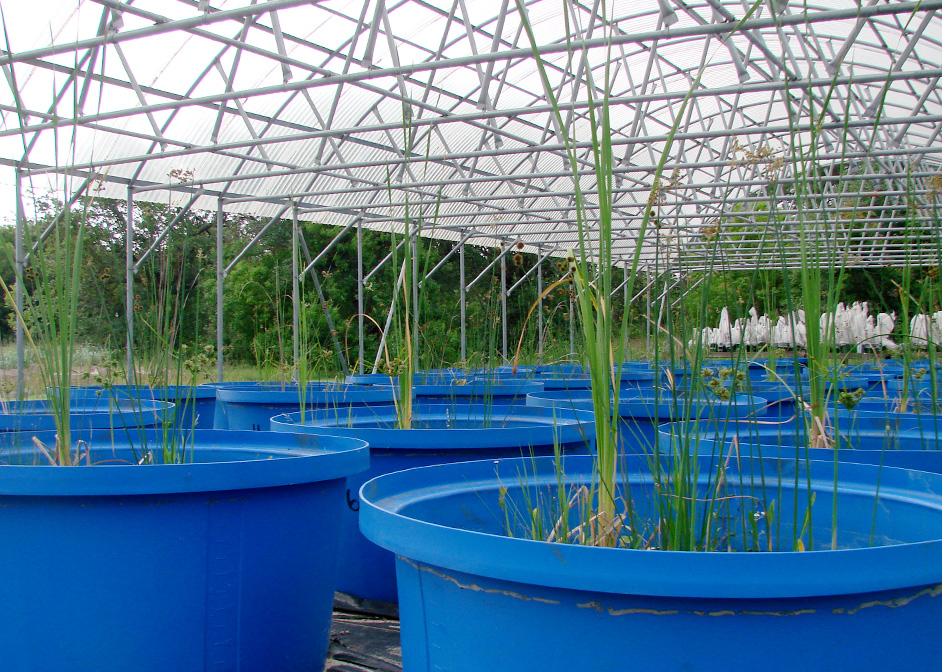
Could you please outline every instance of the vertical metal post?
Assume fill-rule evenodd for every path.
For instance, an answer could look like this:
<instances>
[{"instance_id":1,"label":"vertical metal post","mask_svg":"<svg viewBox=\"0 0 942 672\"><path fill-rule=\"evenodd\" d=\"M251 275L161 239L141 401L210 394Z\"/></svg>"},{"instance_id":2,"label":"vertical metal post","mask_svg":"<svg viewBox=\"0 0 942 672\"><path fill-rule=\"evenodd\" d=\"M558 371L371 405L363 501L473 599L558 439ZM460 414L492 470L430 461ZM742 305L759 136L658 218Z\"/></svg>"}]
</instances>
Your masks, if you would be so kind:
<instances>
[{"instance_id":1,"label":"vertical metal post","mask_svg":"<svg viewBox=\"0 0 942 672\"><path fill-rule=\"evenodd\" d=\"M507 313L507 289L506 266L506 255L501 256L501 300L502 322L502 356L504 365L508 364L507 349L508 351L508 336Z\"/></svg>"},{"instance_id":2,"label":"vertical metal post","mask_svg":"<svg viewBox=\"0 0 942 672\"><path fill-rule=\"evenodd\" d=\"M623 323L627 325L628 312L630 307L629 286L628 277L629 269L625 266L624 269L625 275L623 285L623 314L624 316ZM623 350L621 359L624 361L628 358L628 330L625 328L624 339L622 345Z\"/></svg>"},{"instance_id":3,"label":"vertical metal post","mask_svg":"<svg viewBox=\"0 0 942 672\"><path fill-rule=\"evenodd\" d=\"M25 223L25 216L22 199L22 171L17 167L15 176L16 198L15 255L16 284L15 289L15 303L18 315L23 315L24 305L24 289L23 284L25 269L23 242L23 230ZM24 326L21 319L16 319L16 326L17 395L17 399L23 399L25 391L25 341Z\"/></svg>"},{"instance_id":4,"label":"vertical metal post","mask_svg":"<svg viewBox=\"0 0 942 672\"><path fill-rule=\"evenodd\" d=\"M460 354L462 363L467 362L466 343L466 279L465 256L465 243L461 242L459 251L460 299Z\"/></svg>"},{"instance_id":5,"label":"vertical metal post","mask_svg":"<svg viewBox=\"0 0 942 672\"><path fill-rule=\"evenodd\" d=\"M651 314L651 288L652 281L648 276L647 272L645 277L647 286L648 284L646 295L646 351L650 356L651 350L651 337L652 333Z\"/></svg>"},{"instance_id":6,"label":"vertical metal post","mask_svg":"<svg viewBox=\"0 0 942 672\"><path fill-rule=\"evenodd\" d=\"M126 341L127 375L129 384L135 384L134 354L134 224L133 217L134 209L132 188L129 184L127 192L127 211L125 243L126 247L126 328L127 332Z\"/></svg>"},{"instance_id":7,"label":"vertical metal post","mask_svg":"<svg viewBox=\"0 0 942 672\"><path fill-rule=\"evenodd\" d=\"M299 232L297 203L293 203L292 212L292 326L293 330L292 337L294 372L296 377L298 373L301 353L300 348L300 291L299 268Z\"/></svg>"},{"instance_id":8,"label":"vertical metal post","mask_svg":"<svg viewBox=\"0 0 942 672\"><path fill-rule=\"evenodd\" d=\"M391 327L397 302L395 300L391 302L390 307L380 340L373 366L372 373L376 373L385 348L385 343ZM400 270L394 290L392 295L395 297L402 287L406 269L404 264Z\"/></svg>"},{"instance_id":9,"label":"vertical metal post","mask_svg":"<svg viewBox=\"0 0 942 672\"><path fill-rule=\"evenodd\" d=\"M420 249L418 234L409 239L412 246L412 285L411 289L412 295L412 315L405 315L405 320L411 320L414 332L412 336L413 361L416 367L420 367L419 339L417 331L420 322L419 287L418 272L419 266L418 253Z\"/></svg>"},{"instance_id":10,"label":"vertical metal post","mask_svg":"<svg viewBox=\"0 0 942 672\"><path fill-rule=\"evenodd\" d=\"M225 273L223 245L223 224L224 216L223 211L222 198L219 198L217 208L216 233L216 306L217 310L216 321L216 342L217 382L222 383L224 379L223 368L223 334L224 326L223 303L223 288Z\"/></svg>"},{"instance_id":11,"label":"vertical metal post","mask_svg":"<svg viewBox=\"0 0 942 672\"><path fill-rule=\"evenodd\" d=\"M575 338L574 315L574 302L571 292L569 298L569 326L570 358L575 357ZM571 284L569 288L573 288Z\"/></svg>"},{"instance_id":12,"label":"vertical metal post","mask_svg":"<svg viewBox=\"0 0 942 672\"><path fill-rule=\"evenodd\" d=\"M664 282L665 286L661 296L661 301L658 315L656 323L654 326L659 332L663 319L664 319L665 309L670 288L670 276L668 272L665 272L665 280ZM668 338L668 345L670 345L672 341Z\"/></svg>"},{"instance_id":13,"label":"vertical metal post","mask_svg":"<svg viewBox=\"0 0 942 672\"><path fill-rule=\"evenodd\" d=\"M541 362L543 355L543 333L544 329L543 310L543 288L542 267L543 259L538 257L537 272L538 312L538 355Z\"/></svg>"},{"instance_id":14,"label":"vertical metal post","mask_svg":"<svg viewBox=\"0 0 942 672\"><path fill-rule=\"evenodd\" d=\"M363 223L361 218L357 224L357 261L358 311L358 342L359 346L358 359L358 364L354 372L361 374L365 373L364 365L365 353L365 311L363 263Z\"/></svg>"},{"instance_id":15,"label":"vertical metal post","mask_svg":"<svg viewBox=\"0 0 942 672\"><path fill-rule=\"evenodd\" d=\"M344 376L350 375L350 371L342 349L339 342L335 325L331 317L329 309L321 286L312 262L312 258L306 242L303 236L299 236L300 252L303 254L307 264L307 272L312 281L328 326L338 363L339 363Z\"/></svg>"}]
</instances>

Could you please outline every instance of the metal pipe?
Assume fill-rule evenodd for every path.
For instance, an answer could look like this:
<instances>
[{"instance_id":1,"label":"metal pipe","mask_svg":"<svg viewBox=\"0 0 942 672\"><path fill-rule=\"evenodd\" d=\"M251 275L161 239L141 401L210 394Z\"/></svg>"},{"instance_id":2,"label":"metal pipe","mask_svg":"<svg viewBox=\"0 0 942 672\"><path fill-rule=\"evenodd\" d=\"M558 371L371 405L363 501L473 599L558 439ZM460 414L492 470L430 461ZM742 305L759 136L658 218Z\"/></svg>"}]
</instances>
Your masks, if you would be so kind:
<instances>
[{"instance_id":1,"label":"metal pipe","mask_svg":"<svg viewBox=\"0 0 942 672\"><path fill-rule=\"evenodd\" d=\"M73 52L128 41L179 30L183 31L200 26L208 25L224 21L239 19L304 4L310 4L310 0L267 0L267 2L235 9L202 14L196 17L172 21L167 21L143 28L119 32L107 32L96 37L0 56L0 65L7 65L18 62L29 61L55 55ZM108 6L119 11L124 8L124 3L115 1L95 0L100 4Z\"/></svg>"},{"instance_id":2,"label":"metal pipe","mask_svg":"<svg viewBox=\"0 0 942 672\"><path fill-rule=\"evenodd\" d=\"M360 221L360 218L356 218L344 227L312 261L301 271L301 275L308 272L330 252L337 245L344 234L345 234Z\"/></svg>"},{"instance_id":3,"label":"metal pipe","mask_svg":"<svg viewBox=\"0 0 942 672\"><path fill-rule=\"evenodd\" d=\"M472 233L467 233L462 239L427 273L422 281L418 283L419 287L435 273L445 265L445 264L464 242L472 237Z\"/></svg>"},{"instance_id":4,"label":"metal pipe","mask_svg":"<svg viewBox=\"0 0 942 672\"><path fill-rule=\"evenodd\" d=\"M651 286L656 279L656 275L655 279L650 281L646 287L646 351L650 356L651 352L651 337L652 333L651 326Z\"/></svg>"},{"instance_id":5,"label":"metal pipe","mask_svg":"<svg viewBox=\"0 0 942 672\"><path fill-rule=\"evenodd\" d=\"M685 294L696 288L699 284L703 283L708 276L703 276L691 285L684 290L681 295L670 304L671 308L675 307L684 297ZM681 276L675 284L675 287L679 285L682 281L686 279L688 274L684 273Z\"/></svg>"},{"instance_id":6,"label":"metal pipe","mask_svg":"<svg viewBox=\"0 0 942 672\"><path fill-rule=\"evenodd\" d=\"M300 297L299 274L299 241L298 212L296 204L292 209L292 319L293 331L292 338L294 369L294 378L300 383L298 375L300 370Z\"/></svg>"},{"instance_id":7,"label":"metal pipe","mask_svg":"<svg viewBox=\"0 0 942 672\"><path fill-rule=\"evenodd\" d=\"M543 287L542 266L544 257L539 259L536 265L537 271L538 314L538 353L540 361L542 361L543 355L544 326L543 311Z\"/></svg>"},{"instance_id":8,"label":"metal pipe","mask_svg":"<svg viewBox=\"0 0 942 672\"><path fill-rule=\"evenodd\" d=\"M459 243L459 267L460 299L459 303L460 309L460 356L463 363L467 361L466 344L466 291L465 280L466 276L465 257L465 242Z\"/></svg>"},{"instance_id":9,"label":"metal pipe","mask_svg":"<svg viewBox=\"0 0 942 672\"><path fill-rule=\"evenodd\" d=\"M657 321L655 327L659 334L662 321L667 298L672 287L669 283L669 277L668 273L664 273L668 278L665 288L661 295L660 299L661 299Z\"/></svg>"},{"instance_id":10,"label":"metal pipe","mask_svg":"<svg viewBox=\"0 0 942 672\"><path fill-rule=\"evenodd\" d=\"M126 252L126 290L125 294L126 324L126 351L127 381L129 385L134 385L136 381L136 375L134 361L134 280L135 273L134 258L134 223L133 219L134 209L133 194L130 187L127 192L127 209L125 238Z\"/></svg>"},{"instance_id":11,"label":"metal pipe","mask_svg":"<svg viewBox=\"0 0 942 672\"><path fill-rule=\"evenodd\" d=\"M569 310L568 314L569 320L569 333L570 355L571 358L575 356L575 343L574 310L574 303L572 293L569 293Z\"/></svg>"},{"instance_id":12,"label":"metal pipe","mask_svg":"<svg viewBox=\"0 0 942 672\"><path fill-rule=\"evenodd\" d=\"M524 186L533 178L547 179L570 176L569 172L543 172L518 176L510 175L496 175L429 182L425 183L417 182L402 185L403 187L428 185L432 186L498 181L518 183ZM30 172L39 174L50 173L70 174L104 180L110 183L121 184L129 184L129 179L110 175L88 175L75 167L53 167L32 163L27 164ZM899 149L875 150L865 153L857 152L820 156L817 158L827 160L834 159L845 160L878 156L899 156ZM723 167L728 165L727 160L695 163L667 163L664 170L696 168ZM240 202L245 201L278 203L287 197L272 197L243 196L235 198L228 198L226 202ZM942 148L927 146L906 149L908 154L914 156L923 156L942 152ZM138 182L137 191L170 189L168 185L152 183L145 187ZM289 195L326 195L337 192L313 192L303 190ZM631 166L630 171L635 172L643 172L653 170L651 166ZM17 162L0 157L0 165L19 166ZM856 176L861 179L888 177L882 174ZM730 182L728 186L747 185L758 185L758 182L752 181L747 183ZM843 177L822 177L818 181L829 181L843 179ZM176 186L176 190L195 191L195 188ZM136 158L137 163L149 159L147 155ZM736 201L764 200L755 198L740 198ZM779 184L788 184L792 181L780 178ZM541 191L529 193L544 195L554 193ZM930 175L934 173L912 173L913 176ZM357 190L347 189L338 193L352 193ZM626 173L630 170L625 168L615 172ZM291 205L282 203L285 211ZM648 191L649 187L643 185L643 191ZM221 195L216 192L208 191L215 196ZM918 120L913 118L908 118L911 123ZM692 188L704 185L687 185ZM161 153L165 158L167 153ZM376 191L372 188L366 191Z\"/></svg>"},{"instance_id":13,"label":"metal pipe","mask_svg":"<svg viewBox=\"0 0 942 672\"><path fill-rule=\"evenodd\" d=\"M380 342L374 362L372 373L376 373L380 362L390 328L392 323L395 307L397 303L395 298L402 286L404 280L405 270L405 265L400 270L400 271L395 287L387 318L381 336Z\"/></svg>"},{"instance_id":14,"label":"metal pipe","mask_svg":"<svg viewBox=\"0 0 942 672\"><path fill-rule=\"evenodd\" d=\"M224 265L223 231L224 215L222 198L219 198L217 202L216 233L216 348L217 382L221 384L224 380L223 363L223 334L224 330L223 301L223 287L226 273Z\"/></svg>"},{"instance_id":15,"label":"metal pipe","mask_svg":"<svg viewBox=\"0 0 942 672\"><path fill-rule=\"evenodd\" d=\"M191 186L203 186L213 184L247 181L260 179L368 168L375 168L378 163L376 159L365 161L353 161L292 169L247 173L239 175L222 175L191 181ZM450 165L457 160L486 159L524 154L565 152L567 148L564 143L548 143L540 145L506 146L499 149L489 149L424 156L425 163ZM745 128L712 130L700 129L692 131L630 138L620 137L611 139L613 148L631 145L647 145L673 141L749 136L756 134L756 129L750 126ZM765 133L782 135L830 130L846 131L855 128L872 128L875 122L871 119L854 119L852 120L772 126L763 129ZM942 121L942 115L936 114L922 115L880 119L880 127L918 123L934 123ZM409 155L382 157L382 164L391 168L410 164L415 157ZM571 141L570 147L573 151L593 149L590 141ZM172 186L168 184L157 184L147 187L139 187L137 191L168 190ZM632 166L630 172L640 172L648 167ZM864 153L840 153L842 159ZM0 137L13 134L9 132L0 132ZM592 167L587 162L581 161L587 169ZM311 212L312 208L305 206L305 212ZM936 73L942 77L942 68ZM865 156L875 156L868 151Z\"/></svg>"},{"instance_id":16,"label":"metal pipe","mask_svg":"<svg viewBox=\"0 0 942 672\"><path fill-rule=\"evenodd\" d=\"M323 291L316 273L311 267L311 255L303 236L299 236L300 247L308 263L308 274L313 280L318 297L327 322L335 353L344 375L349 375L350 372L338 339L338 334L329 311Z\"/></svg>"},{"instance_id":17,"label":"metal pipe","mask_svg":"<svg viewBox=\"0 0 942 672\"><path fill-rule=\"evenodd\" d=\"M623 284L623 324L627 324L627 319L630 307L629 288L628 276L629 274L629 269L624 268L626 281ZM622 359L623 361L627 359L628 353L628 333L626 328L625 330L624 336Z\"/></svg>"},{"instance_id":18,"label":"metal pipe","mask_svg":"<svg viewBox=\"0 0 942 672\"><path fill-rule=\"evenodd\" d=\"M356 369L359 374L364 374L365 346L365 309L363 269L363 229L362 218L357 222L357 281L358 323L358 364Z\"/></svg>"},{"instance_id":19,"label":"metal pipe","mask_svg":"<svg viewBox=\"0 0 942 672\"><path fill-rule=\"evenodd\" d=\"M503 259L510 250L510 246L505 245L498 256L491 262L487 266L478 276L467 285L467 289L469 290L483 277L490 271L492 267Z\"/></svg>"},{"instance_id":20,"label":"metal pipe","mask_svg":"<svg viewBox=\"0 0 942 672\"><path fill-rule=\"evenodd\" d=\"M364 283L369 281L393 256L394 252L392 251L384 257L364 279ZM405 242L405 238L395 246L395 251L399 251Z\"/></svg>"},{"instance_id":21,"label":"metal pipe","mask_svg":"<svg viewBox=\"0 0 942 672\"><path fill-rule=\"evenodd\" d=\"M524 274L521 278L508 289L507 294L510 295L539 267L542 262L549 254L549 251L539 254L537 263L527 271Z\"/></svg>"},{"instance_id":22,"label":"metal pipe","mask_svg":"<svg viewBox=\"0 0 942 672\"><path fill-rule=\"evenodd\" d=\"M502 358L505 365L508 363L508 336L507 313L507 284L506 261L506 255L502 255L501 260L501 300L502 322Z\"/></svg>"},{"instance_id":23,"label":"metal pipe","mask_svg":"<svg viewBox=\"0 0 942 672\"><path fill-rule=\"evenodd\" d=\"M406 320L411 320L414 327L412 355L413 361L417 363L420 361L418 348L419 340L417 330L420 320L419 283L415 280L418 276L419 260L419 252L420 248L418 234L410 242L413 248L411 256L412 264L412 304L413 316L406 315Z\"/></svg>"},{"instance_id":24,"label":"metal pipe","mask_svg":"<svg viewBox=\"0 0 942 672\"><path fill-rule=\"evenodd\" d=\"M39 247L56 227L60 223L63 216L86 190L92 181L92 177L87 177L79 187L72 195L66 204L56 215L46 228L42 232L37 240L33 242L30 251L25 253L23 258L24 268L29 262L31 255L37 251Z\"/></svg>"},{"instance_id":25,"label":"metal pipe","mask_svg":"<svg viewBox=\"0 0 942 672\"><path fill-rule=\"evenodd\" d=\"M624 289L625 292L627 292L630 279L628 276L628 271L630 270L626 262L625 271L625 280L621 283L611 292L610 296L614 297L615 293L620 289ZM632 301L636 300L644 291L650 283L644 287L630 300ZM627 300L627 293L626 298Z\"/></svg>"},{"instance_id":26,"label":"metal pipe","mask_svg":"<svg viewBox=\"0 0 942 672\"><path fill-rule=\"evenodd\" d=\"M231 270L258 242L273 225L281 220L282 215L293 205L289 202L280 209L245 246L236 256L224 270L224 275L228 275ZM219 198L220 203L219 207L221 208L222 198Z\"/></svg>"},{"instance_id":27,"label":"metal pipe","mask_svg":"<svg viewBox=\"0 0 942 672\"><path fill-rule=\"evenodd\" d=\"M490 62L531 59L535 56L569 52L572 45L564 41L559 43L491 52L462 57L340 74L328 74L299 81L198 97L185 102L175 101L132 108L134 114L159 112L184 105L206 105L294 91L343 83L414 75L418 73ZM711 23L677 29L647 31L582 40L579 46L584 51L632 43L642 44L656 39L719 35L792 25L806 25L819 22L903 14L942 9L942 0L922 0L921 2L886 5L777 16L733 22ZM120 34L112 34L72 43L0 56L0 65L97 46L112 41L120 41L167 31L174 25L184 28L189 22L197 26L208 21L200 17L196 22L192 19L162 24ZM128 111L117 111L57 121L59 127L124 116ZM232 12L271 12L267 4ZM279 5L291 6L307 0L283 0ZM22 132L42 131L45 126L39 128L25 127ZM875 75L877 81L884 82L888 76L884 73ZM217 21L226 11L207 15ZM833 86L835 80L828 78L822 86ZM788 86L798 88L802 83L789 81ZM749 85L741 85L735 91L749 90ZM855 77L855 82L864 82L866 76ZM506 112L500 110L498 116L507 116ZM280 61L274 53L269 58ZM475 118L484 118L482 113Z\"/></svg>"},{"instance_id":28,"label":"metal pipe","mask_svg":"<svg viewBox=\"0 0 942 672\"><path fill-rule=\"evenodd\" d=\"M242 40L229 38L214 32L197 28L191 28L187 30L191 35L220 43L239 52L248 52L280 63L283 73L293 65L304 71L311 72L310 78L327 76L335 73L301 60L291 58L281 51L273 52ZM417 100L409 98L401 85L402 94L400 95L367 82L357 82L355 86L370 93L393 99L401 103L407 103L419 106L423 110L447 116L449 111L439 109L423 101L420 106ZM119 7L121 12L133 14L154 23L163 24L168 22L167 17L131 6L126 3L118 3L114 0L95 0ZM275 112L275 118L265 119L261 114L246 114L240 100L236 98L234 102L241 116L267 121L266 130L273 126L290 127L294 125L277 118L279 112ZM272 11L272 29L256 21L251 26L258 32L271 33L277 42L278 34L275 28L278 16ZM296 43L305 48L320 48L309 41L289 36ZM394 55L394 65L399 65L395 60L395 47L391 33L386 35ZM353 53L347 53L343 72L348 72ZM54 69L54 65L45 61L33 61L37 66ZM148 90L141 88L149 93L159 95L167 95L162 91ZM348 40L351 50L355 48L357 40L355 35L352 41ZM307 89L303 88L299 91L305 98L310 99ZM116 81L108 81L112 84L127 87L126 82ZM206 104L202 106L213 109L225 105ZM60 66L64 74L71 74L70 70ZM331 113L331 119L337 103L336 97ZM384 20L388 23L385 12L383 12ZM361 64L367 64L361 59ZM260 153L265 154L260 148Z\"/></svg>"},{"instance_id":29,"label":"metal pipe","mask_svg":"<svg viewBox=\"0 0 942 672\"><path fill-rule=\"evenodd\" d=\"M141 266L163 241L172 229L175 226L180 222L198 198L205 194L206 189L201 189L193 195L182 209L165 228L161 231L148 249L138 260L134 265L134 273L138 272Z\"/></svg>"},{"instance_id":30,"label":"metal pipe","mask_svg":"<svg viewBox=\"0 0 942 672\"><path fill-rule=\"evenodd\" d=\"M527 188L526 197L556 198L572 196L570 191L537 190L527 186L528 181L571 177L571 171L528 172L522 173L507 173L438 180L418 180L397 185L397 189L418 191L423 188L446 186L482 184L497 182ZM370 186L306 191L288 192L278 195L232 197L225 200L229 204L248 202L275 203L285 198L348 195L360 193L371 195L385 186L378 182L354 178L351 182L359 182ZM438 195L428 194L433 200L417 202L429 205L452 202L471 202L522 198L520 193L455 199L439 199ZM723 168L729 165L728 161L717 160L694 163L667 163L664 168ZM613 166L613 171L616 175L625 176L653 171L653 166L634 165L626 166ZM874 156L899 156L900 149L875 150L871 153L854 152L840 155L847 158L862 158ZM612 193L650 193L650 185L634 179L636 187L614 187ZM919 147L906 150L908 154L921 156L931 154L942 153L942 147ZM763 182L758 177L753 180L733 180L722 182L722 186L762 186ZM854 176L858 180L876 179L890 177L887 173L866 173ZM684 185L684 190L708 189L717 183L689 183ZM845 175L816 177L817 182L838 182L848 179ZM767 196L739 197L736 202L760 202L769 200ZM934 171L914 171L906 175L913 177L928 177L934 175ZM911 191L887 191L880 194L893 195L911 195ZM793 178L780 177L777 183L785 185L795 183ZM724 203L729 199L715 198L701 201L707 203ZM818 157L827 160L841 158L832 154L825 154ZM597 190L585 189L583 195L597 195ZM388 203L383 202L381 207L389 207ZM410 206L416 205L416 201L410 201Z\"/></svg>"},{"instance_id":31,"label":"metal pipe","mask_svg":"<svg viewBox=\"0 0 942 672\"><path fill-rule=\"evenodd\" d=\"M438 219L465 218L490 218L518 214L536 215L546 212L545 223L558 220L558 213L577 212L587 207L574 204L533 207L507 208L500 207L497 202L505 200L521 200L520 194L509 193L477 197L458 197L445 200L410 202L409 206L450 204L472 206L477 205L477 209L438 213ZM768 210L734 210L732 206L744 203L768 203L769 197L713 198L678 197L677 201L663 206L676 208L687 206L724 205L729 207L708 212L710 216L719 216L724 214L742 219L752 215L767 216ZM684 189L691 192L718 187L726 189L761 186L761 182L756 180L692 184L686 185ZM546 192L536 191L526 193L527 200L564 198L570 196L571 192ZM613 189L612 193L619 197L634 194L645 196L651 191L649 186ZM881 197L903 196L910 197L916 194L925 194L929 189L915 189L908 192L894 191L879 192ZM831 192L825 192L805 200L821 200L852 197L856 194L842 194ZM615 210L628 209L637 210L643 202L623 200L612 204ZM404 201L390 204L356 204L365 211L368 208L385 209L391 207L402 207L408 204ZM830 212L858 213L867 208L858 205L831 207ZM386 221L395 222L400 220L396 217L364 212L363 216L374 222ZM489 227L511 226L514 222L502 224L484 220L468 226ZM308 212L336 212L335 206L326 205L315 208L308 208ZM700 219L706 216L703 212L678 213L683 217ZM895 210L905 210L908 206L887 204L886 209ZM788 209L777 209L778 213L784 215L795 214L800 211ZM837 182L841 179L830 179L822 178L818 183ZM583 196L597 195L596 190L585 190ZM634 214L629 218L640 221L644 215ZM795 180L783 178L781 183L790 184ZM880 175L877 179L888 179L889 175ZM908 178L917 177L909 173ZM436 228L447 228L440 225Z\"/></svg>"},{"instance_id":32,"label":"metal pipe","mask_svg":"<svg viewBox=\"0 0 942 672\"><path fill-rule=\"evenodd\" d=\"M22 173L18 168L15 172L16 221L15 230L15 269L16 273L15 304L17 312L16 327L17 399L21 400L25 398L25 326L21 317L24 313L24 285L25 261L23 240L25 221L25 215L22 197Z\"/></svg>"}]
</instances>

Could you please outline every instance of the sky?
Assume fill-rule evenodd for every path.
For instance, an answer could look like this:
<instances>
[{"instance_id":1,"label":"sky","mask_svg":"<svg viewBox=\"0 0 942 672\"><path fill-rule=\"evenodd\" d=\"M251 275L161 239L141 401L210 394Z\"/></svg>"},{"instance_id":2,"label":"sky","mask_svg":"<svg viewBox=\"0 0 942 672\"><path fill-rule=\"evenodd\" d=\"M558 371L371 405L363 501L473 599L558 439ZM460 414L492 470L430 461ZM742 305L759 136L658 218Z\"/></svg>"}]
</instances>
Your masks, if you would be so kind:
<instances>
[{"instance_id":1,"label":"sky","mask_svg":"<svg viewBox=\"0 0 942 672\"><path fill-rule=\"evenodd\" d=\"M15 222L15 180L13 168L0 167L0 226L12 226Z\"/></svg>"},{"instance_id":2,"label":"sky","mask_svg":"<svg viewBox=\"0 0 942 672\"><path fill-rule=\"evenodd\" d=\"M60 0L0 0L0 12L7 26L16 26L15 30L10 30L3 39L8 39L12 51L20 51L47 45L51 42L68 40L69 36L59 33L63 22L62 7L68 7L71 13L78 12L80 7L95 5L84 0L71 0L67 3ZM15 196L15 172L13 168L0 165L0 226L12 226L15 222L16 213ZM6 115L4 129L16 121L16 115ZM24 205L28 217L31 212L31 200L27 196ZM2 78L0 85L7 87L6 78ZM6 155L3 158L12 159L18 157ZM8 89L4 94L5 99L9 94Z\"/></svg>"}]
</instances>

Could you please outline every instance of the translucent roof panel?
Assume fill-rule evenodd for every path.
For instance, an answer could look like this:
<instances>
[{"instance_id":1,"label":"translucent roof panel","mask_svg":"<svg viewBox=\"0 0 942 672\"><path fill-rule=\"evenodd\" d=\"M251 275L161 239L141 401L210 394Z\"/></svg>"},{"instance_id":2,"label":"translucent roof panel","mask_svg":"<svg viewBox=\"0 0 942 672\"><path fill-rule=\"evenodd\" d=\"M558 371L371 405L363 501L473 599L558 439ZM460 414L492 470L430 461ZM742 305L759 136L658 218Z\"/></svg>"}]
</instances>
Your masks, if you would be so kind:
<instances>
[{"instance_id":1,"label":"translucent roof panel","mask_svg":"<svg viewBox=\"0 0 942 672\"><path fill-rule=\"evenodd\" d=\"M422 217L425 234L478 243L522 242L528 250L562 255L577 244L577 199L587 208L589 227L597 217L593 135L599 133L603 100L611 127L615 256L630 264L643 228L642 265L747 267L767 259L795 263L798 226L819 236L822 248L855 264L938 263L935 219L942 117L942 0L920 2L744 0L613 0L580 4L555 0L360 0L135 0L0 0L7 42L0 59L5 76L0 95L0 162L20 169L29 187L74 190L87 186L99 195L183 204L276 218L297 207L301 217L341 225L356 221L373 228L402 230L406 212Z\"/></svg>"}]
</instances>

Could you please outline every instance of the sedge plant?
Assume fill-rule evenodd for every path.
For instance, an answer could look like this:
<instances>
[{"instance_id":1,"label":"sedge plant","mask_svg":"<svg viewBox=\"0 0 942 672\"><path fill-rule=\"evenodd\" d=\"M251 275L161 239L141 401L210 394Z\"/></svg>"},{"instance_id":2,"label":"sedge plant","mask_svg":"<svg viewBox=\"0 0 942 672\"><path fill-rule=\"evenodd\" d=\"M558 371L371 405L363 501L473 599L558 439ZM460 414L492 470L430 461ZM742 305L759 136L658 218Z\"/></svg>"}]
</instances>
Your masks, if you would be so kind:
<instances>
[{"instance_id":1,"label":"sedge plant","mask_svg":"<svg viewBox=\"0 0 942 672\"><path fill-rule=\"evenodd\" d=\"M70 417L72 403L70 388L76 353L81 275L83 263L87 209L87 199L84 210L76 215L68 205L46 231L47 237L38 239L32 246L32 263L25 271L16 266L17 282L29 290L29 305L21 311L16 305L12 289L0 277L0 284L6 297L14 304L17 322L23 330L38 367L56 429L56 445L52 448L37 441L37 446L54 465L70 466L80 462L81 448L72 445Z\"/></svg>"},{"instance_id":2,"label":"sedge plant","mask_svg":"<svg viewBox=\"0 0 942 672\"><path fill-rule=\"evenodd\" d=\"M624 349L619 345L626 340L628 311L624 310L620 326L616 325L612 306L614 178L609 94L610 58L606 60L605 80L600 90L596 85L584 48L579 50L585 62L588 119L591 130L591 157L597 193L596 217L581 184L581 163L576 143L566 127L558 100L550 81L524 3L517 0L517 8L531 46L544 94L550 103L555 127L564 144L568 167L573 177L578 246L567 258L591 381L592 402L596 420L596 453L593 485L585 494L586 501L592 502L587 524L589 544L611 547L624 543L622 535L629 535L628 545L643 545L628 492L618 503L619 453L618 449L620 385L615 381L615 372L620 371ZM637 233L636 244L629 271L627 295L631 296L658 189L673 139L702 72L701 68L676 117L654 174L654 183ZM589 231L593 219L597 227L597 237L592 241ZM683 489L686 485L683 479L673 481ZM603 91L601 101L594 96L597 90ZM682 495L674 501L684 502Z\"/></svg>"},{"instance_id":3,"label":"sedge plant","mask_svg":"<svg viewBox=\"0 0 942 672\"><path fill-rule=\"evenodd\" d=\"M429 269L421 267L422 254L420 243L426 223L422 209L415 215L408 190L404 190L403 251L401 267L398 262L396 234L391 234L391 252L394 269L398 268L399 272L389 309L391 313L395 313L399 304L401 336L399 364L399 393L395 403L398 427L402 429L410 429L413 425L413 385L419 366L420 311L422 300L422 287L421 276ZM412 122L412 108L404 103L402 127L405 157L412 156L416 142L415 127ZM428 228L434 228L437 222L441 196L439 192ZM393 202L393 178L387 173L386 187L389 200ZM431 139L429 135L426 145L426 156L428 155Z\"/></svg>"},{"instance_id":4,"label":"sedge plant","mask_svg":"<svg viewBox=\"0 0 942 672\"><path fill-rule=\"evenodd\" d=\"M773 548L771 529L780 513L773 501L730 494L726 473L734 452L715 455L709 473L701 475L695 436L683 437L669 454L661 454L656 444L647 460L654 489L649 494L651 506L635 506L629 488L619 488L619 385L613 374L619 370L627 329L627 309L618 326L612 307L614 179L609 92L610 58L606 60L604 82L596 84L585 45L569 45L569 59L581 53L587 98L586 119L591 135L589 155L598 199L593 205L582 190L582 156L564 121L523 2L518 0L517 7L533 52L533 58L573 180L578 247L568 255L568 273L575 292L577 310L592 382L592 401L596 419L596 449L592 483L582 495L572 500L559 496L559 504L570 501L569 509L581 511L583 539L591 545L678 550L725 550L735 548ZM816 319L821 314L823 277L821 251L814 247L813 217L801 210L823 199L815 184L818 137L812 137L810 144L795 130L792 134L790 150L799 210L802 297L807 315L815 316L808 324L808 356L815 364L810 376L809 406L811 445L822 445L827 439L827 395L829 338ZM637 228L634 253L628 266L627 294L631 296L646 238L665 182L661 179L676 135L705 68L705 59L677 110L653 175L653 184ZM809 491L808 502L795 502L793 548L800 550L813 540L810 514L814 501ZM703 343L698 338L690 354L684 341L672 337L667 340L673 357L675 342L685 360L692 358L695 372L702 359ZM805 112L815 128L824 120L828 108L826 99L820 112ZM826 305L833 305L839 282L831 282ZM738 542L732 545L730 526L742 528ZM748 7L744 22L763 4L759 0ZM801 124L791 108L789 125L796 130ZM762 534L768 537L762 545L757 541Z\"/></svg>"}]
</instances>

